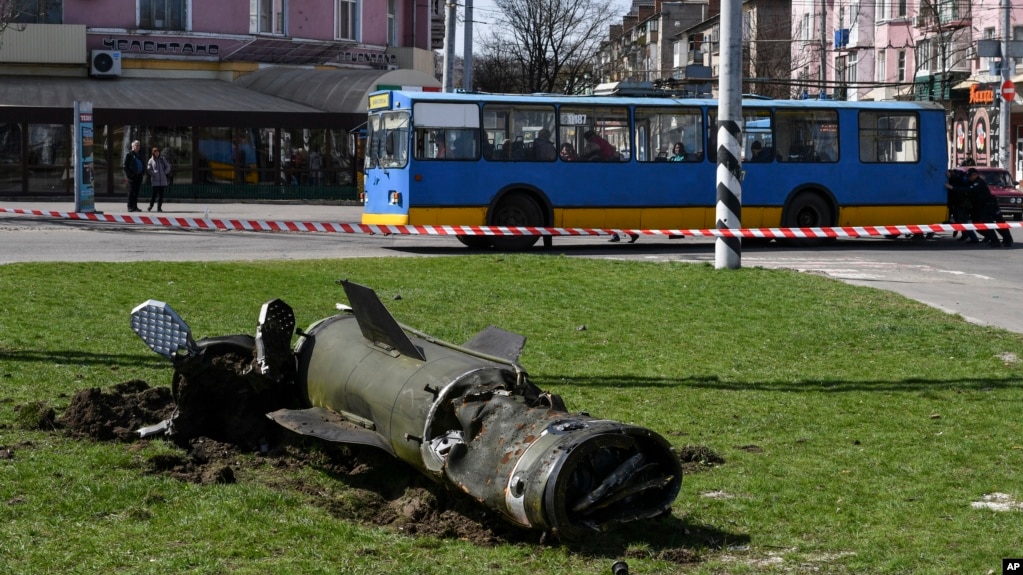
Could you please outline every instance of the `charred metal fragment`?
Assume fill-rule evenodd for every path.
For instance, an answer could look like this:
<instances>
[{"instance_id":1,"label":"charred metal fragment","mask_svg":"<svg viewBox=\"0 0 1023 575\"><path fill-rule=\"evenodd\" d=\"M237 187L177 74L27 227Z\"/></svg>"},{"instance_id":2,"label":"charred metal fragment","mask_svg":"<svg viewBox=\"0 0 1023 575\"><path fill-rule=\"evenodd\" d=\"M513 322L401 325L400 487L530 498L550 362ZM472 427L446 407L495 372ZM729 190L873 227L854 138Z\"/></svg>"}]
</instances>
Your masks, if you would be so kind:
<instances>
[{"instance_id":1,"label":"charred metal fragment","mask_svg":"<svg viewBox=\"0 0 1023 575\"><path fill-rule=\"evenodd\" d=\"M269 419L294 432L334 442L372 446L402 460L437 483L455 487L520 527L551 532L567 540L667 513L681 488L682 465L666 440L649 429L569 412L559 396L541 391L518 362L526 338L491 325L461 346L445 342L398 323L371 289L342 280L352 311L320 320L301 333L293 350L285 353L294 330L294 316L285 303L275 299L262 309L256 338L241 336L192 342L189 335L159 349L174 349L174 354L161 353L175 362L175 395L185 389L178 411L201 410L203 385L215 393L216 384L208 376L220 353L249 359L253 367L245 372L243 391L249 408L264 408Z\"/></svg>"}]
</instances>

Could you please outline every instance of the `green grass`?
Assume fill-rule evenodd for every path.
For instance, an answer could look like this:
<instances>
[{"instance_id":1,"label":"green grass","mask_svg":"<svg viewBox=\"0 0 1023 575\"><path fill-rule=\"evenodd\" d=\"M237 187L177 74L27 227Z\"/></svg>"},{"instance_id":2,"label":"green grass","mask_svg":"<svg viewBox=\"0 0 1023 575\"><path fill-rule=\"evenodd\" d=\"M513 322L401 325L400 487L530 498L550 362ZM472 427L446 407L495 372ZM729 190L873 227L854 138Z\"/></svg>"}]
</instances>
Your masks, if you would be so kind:
<instances>
[{"instance_id":1,"label":"green grass","mask_svg":"<svg viewBox=\"0 0 1023 575\"><path fill-rule=\"evenodd\" d=\"M242 263L33 264L0 266L0 447L13 449L13 458L0 460L0 573L233 573L606 574L614 557L560 546L528 545L475 546L463 541L411 537L339 518L309 501L310 496L250 477L229 485L199 486L146 472L146 458L174 449L161 441L134 444L86 442L22 425L40 401L62 412L77 390L139 379L168 386L171 369L129 330L129 310L149 298L167 301L191 326L196 337L254 332L260 303L278 296L294 307L300 327L332 314L343 293L334 280L347 279L373 287L399 321L458 344L490 324L529 336L522 362L540 387L562 395L570 408L655 429L677 446L704 445L725 458L725 464L686 477L673 511L679 539L703 559L683 566L659 557L657 547L634 536L626 553L633 573L985 573L1023 551L1023 514L970 508L986 493L1003 492L1023 500L1018 471L1023 463L1023 443L1017 422L1023 398L1023 335L974 325L888 292L850 286L814 275L751 268L727 271L704 265L600 261L528 255ZM313 469L303 469L311 484L337 483Z\"/></svg>"}]
</instances>

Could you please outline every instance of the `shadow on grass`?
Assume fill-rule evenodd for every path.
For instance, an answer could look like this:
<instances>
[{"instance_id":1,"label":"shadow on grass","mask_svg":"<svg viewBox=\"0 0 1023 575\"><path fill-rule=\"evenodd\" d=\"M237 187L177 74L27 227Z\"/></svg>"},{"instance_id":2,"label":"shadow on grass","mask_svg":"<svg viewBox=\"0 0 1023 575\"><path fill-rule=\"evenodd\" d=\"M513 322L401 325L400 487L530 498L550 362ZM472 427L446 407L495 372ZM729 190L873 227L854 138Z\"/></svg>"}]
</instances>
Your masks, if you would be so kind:
<instances>
[{"instance_id":1,"label":"shadow on grass","mask_svg":"<svg viewBox=\"0 0 1023 575\"><path fill-rule=\"evenodd\" d=\"M77 351L50 351L24 350L12 351L0 349L0 361L6 361L32 363L59 364L93 365L105 366L116 365L120 367L138 366L145 367L169 367L170 363L164 358L148 352L144 349L138 353L122 354L97 353Z\"/></svg>"},{"instance_id":2,"label":"shadow on grass","mask_svg":"<svg viewBox=\"0 0 1023 575\"><path fill-rule=\"evenodd\" d=\"M649 378L629 376L609 376L605 378L581 378L562 375L534 374L532 378L541 388L558 392L557 388L566 382L576 386L635 389L652 388L687 388L734 391L809 392L858 392L867 391L890 392L907 392L930 391L940 388L971 389L982 391L1020 386L1023 381L1023 377L987 378L969 378L930 380L912 378L900 380L843 380L761 381L748 383L722 380L717 375L676 379L664 378Z\"/></svg>"}]
</instances>

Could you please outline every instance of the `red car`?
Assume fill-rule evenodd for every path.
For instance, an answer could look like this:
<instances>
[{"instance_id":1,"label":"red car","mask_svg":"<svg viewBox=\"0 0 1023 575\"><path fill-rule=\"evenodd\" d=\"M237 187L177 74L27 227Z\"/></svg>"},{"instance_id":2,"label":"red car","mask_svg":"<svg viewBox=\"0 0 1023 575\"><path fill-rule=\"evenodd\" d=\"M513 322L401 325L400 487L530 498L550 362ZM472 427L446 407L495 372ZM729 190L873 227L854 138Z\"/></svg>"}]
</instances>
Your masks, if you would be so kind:
<instances>
[{"instance_id":1,"label":"red car","mask_svg":"<svg viewBox=\"0 0 1023 575\"><path fill-rule=\"evenodd\" d=\"M992 193L997 198L1004 220L1023 221L1023 194L1018 187L1018 182L1013 180L1011 175L1006 169L998 167L970 166L962 166L957 169L964 172L971 168L975 168L979 174L987 183Z\"/></svg>"}]
</instances>

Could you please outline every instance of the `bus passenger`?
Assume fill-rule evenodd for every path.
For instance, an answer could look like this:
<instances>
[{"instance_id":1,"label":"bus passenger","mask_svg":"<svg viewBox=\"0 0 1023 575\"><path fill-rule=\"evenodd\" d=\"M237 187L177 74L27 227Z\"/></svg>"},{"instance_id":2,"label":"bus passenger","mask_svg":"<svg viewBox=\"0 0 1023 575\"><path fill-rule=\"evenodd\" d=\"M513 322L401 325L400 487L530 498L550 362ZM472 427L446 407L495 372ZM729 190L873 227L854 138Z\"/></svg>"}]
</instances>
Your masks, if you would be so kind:
<instances>
[{"instance_id":1,"label":"bus passenger","mask_svg":"<svg viewBox=\"0 0 1023 575\"><path fill-rule=\"evenodd\" d=\"M676 142L673 146L672 150L672 154L668 161L673 162L681 162L686 161L687 154L685 150L684 145L680 142Z\"/></svg>"},{"instance_id":2,"label":"bus passenger","mask_svg":"<svg viewBox=\"0 0 1023 575\"><path fill-rule=\"evenodd\" d=\"M535 159L539 161L552 161L556 159L557 155L554 145L550 140L550 131L544 128L539 131L536 139L533 144L533 148L535 155Z\"/></svg>"},{"instance_id":3,"label":"bus passenger","mask_svg":"<svg viewBox=\"0 0 1023 575\"><path fill-rule=\"evenodd\" d=\"M582 134L587 143L581 157L582 161L612 161L619 155L614 147L605 139L598 135L592 130L588 130Z\"/></svg>"},{"instance_id":4,"label":"bus passenger","mask_svg":"<svg viewBox=\"0 0 1023 575\"><path fill-rule=\"evenodd\" d=\"M749 161L752 162L759 162L763 161L761 156L763 151L763 146L759 140L755 140L751 145L751 151Z\"/></svg>"},{"instance_id":5,"label":"bus passenger","mask_svg":"<svg viewBox=\"0 0 1023 575\"><path fill-rule=\"evenodd\" d=\"M832 140L824 143L821 148L817 153L818 161L832 163L837 162L838 158L836 143Z\"/></svg>"},{"instance_id":6,"label":"bus passenger","mask_svg":"<svg viewBox=\"0 0 1023 575\"><path fill-rule=\"evenodd\" d=\"M578 156L572 144L566 142L561 145L560 152L560 157L562 161L571 162L578 161Z\"/></svg>"}]
</instances>

